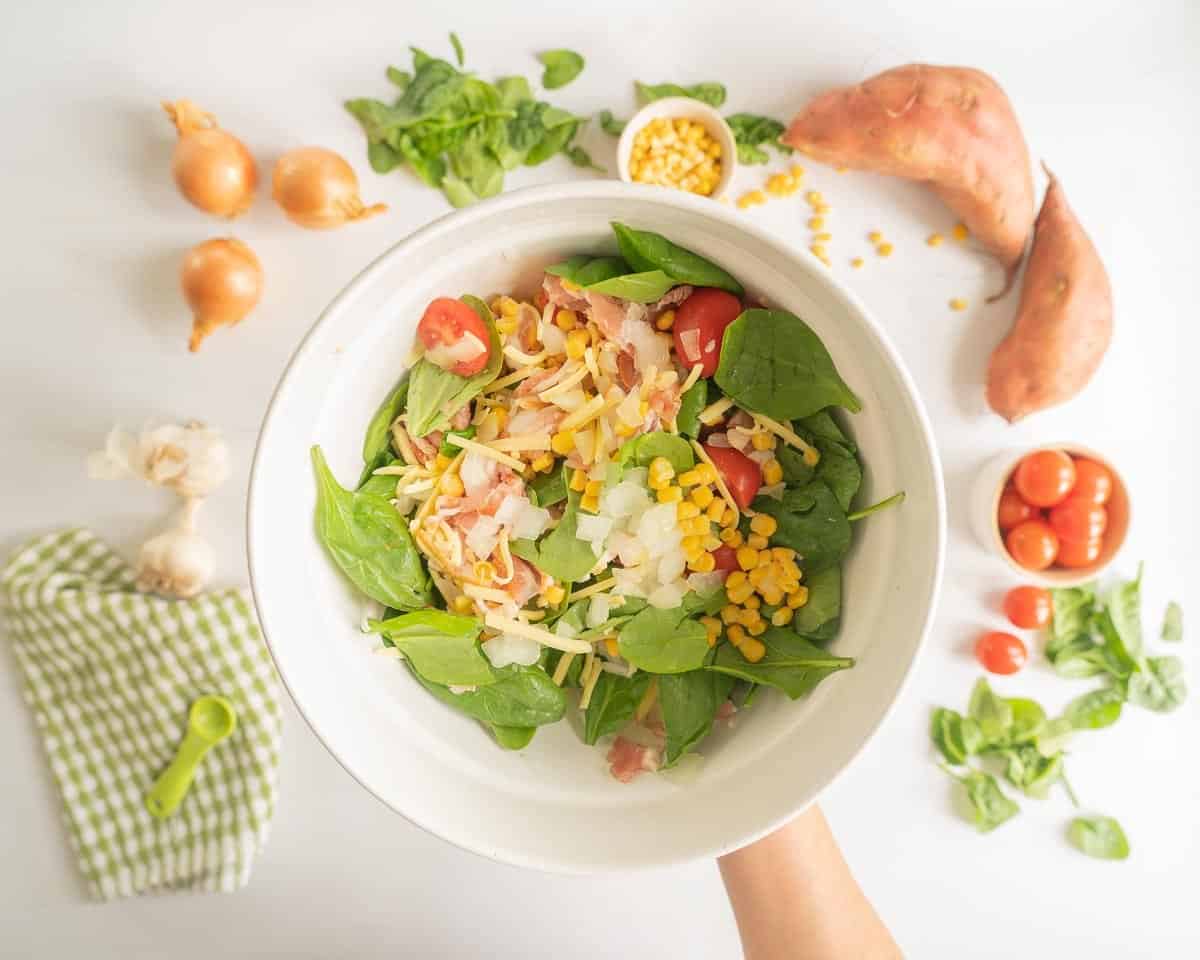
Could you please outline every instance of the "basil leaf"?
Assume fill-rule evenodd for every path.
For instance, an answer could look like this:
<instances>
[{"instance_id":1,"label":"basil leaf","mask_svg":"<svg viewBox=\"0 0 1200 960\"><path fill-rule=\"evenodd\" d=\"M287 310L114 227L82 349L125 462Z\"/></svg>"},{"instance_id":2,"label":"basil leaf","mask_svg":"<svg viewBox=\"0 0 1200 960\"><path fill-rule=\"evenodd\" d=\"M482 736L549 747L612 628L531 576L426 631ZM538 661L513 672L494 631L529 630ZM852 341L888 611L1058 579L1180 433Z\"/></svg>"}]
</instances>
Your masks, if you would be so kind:
<instances>
[{"instance_id":1,"label":"basil leaf","mask_svg":"<svg viewBox=\"0 0 1200 960\"><path fill-rule=\"evenodd\" d=\"M673 83L649 84L634 82L638 98L641 104L668 97L685 97L703 102L715 107L720 107L725 101L727 95L725 85L714 82L708 82L687 86L681 86Z\"/></svg>"},{"instance_id":2,"label":"basil leaf","mask_svg":"<svg viewBox=\"0 0 1200 960\"><path fill-rule=\"evenodd\" d=\"M813 574L807 574L805 579L808 589L808 598L805 605L795 610L792 627L799 634L824 640L829 638L819 634L821 628L839 618L841 607L841 568L835 564Z\"/></svg>"},{"instance_id":3,"label":"basil leaf","mask_svg":"<svg viewBox=\"0 0 1200 960\"><path fill-rule=\"evenodd\" d=\"M478 642L482 624L477 618L450 614L434 610L426 610L368 622L371 632L380 633L410 661L420 674L431 682L449 685L484 685L494 682L496 677Z\"/></svg>"},{"instance_id":4,"label":"basil leaf","mask_svg":"<svg viewBox=\"0 0 1200 960\"><path fill-rule=\"evenodd\" d=\"M1183 641L1183 612L1179 603L1172 601L1167 605L1161 629L1161 639L1165 642L1174 643Z\"/></svg>"},{"instance_id":5,"label":"basil leaf","mask_svg":"<svg viewBox=\"0 0 1200 960\"><path fill-rule=\"evenodd\" d=\"M661 270L651 270L646 272L633 273L607 279L591 285L587 289L594 292L617 298L640 303L652 303L658 300L677 284L673 279Z\"/></svg>"},{"instance_id":6,"label":"basil leaf","mask_svg":"<svg viewBox=\"0 0 1200 960\"><path fill-rule=\"evenodd\" d=\"M446 428L456 412L473 399L499 374L503 360L499 338L491 311L483 302L472 296L464 295L461 300L471 306L485 323L489 334L489 356L487 366L472 377L463 377L441 368L423 357L414 365L410 373L407 399L409 432L421 438L434 430Z\"/></svg>"},{"instance_id":7,"label":"basil leaf","mask_svg":"<svg viewBox=\"0 0 1200 960\"><path fill-rule=\"evenodd\" d=\"M1126 836L1118 821L1108 816L1075 817L1068 827L1068 838L1072 845L1088 856L1101 859L1122 860L1128 858L1131 850Z\"/></svg>"},{"instance_id":8,"label":"basil leaf","mask_svg":"<svg viewBox=\"0 0 1200 960\"><path fill-rule=\"evenodd\" d=\"M626 122L615 118L613 114L609 109L601 110L598 116L598 121L600 126L603 131L611 136L619 137L625 128Z\"/></svg>"},{"instance_id":9,"label":"basil leaf","mask_svg":"<svg viewBox=\"0 0 1200 960\"><path fill-rule=\"evenodd\" d=\"M693 449L689 443L681 437L661 431L653 431L628 440L619 449L617 455L617 463L623 467L633 466L648 467L653 460L659 457L667 459L677 474L687 471L695 465L695 457Z\"/></svg>"},{"instance_id":10,"label":"basil leaf","mask_svg":"<svg viewBox=\"0 0 1200 960\"><path fill-rule=\"evenodd\" d=\"M566 695L540 667L512 665L496 671L497 679L493 683L459 694L452 693L447 687L424 678L409 664L412 674L429 692L444 703L486 724L503 727L535 727L557 722L565 713Z\"/></svg>"},{"instance_id":11,"label":"basil leaf","mask_svg":"<svg viewBox=\"0 0 1200 960\"><path fill-rule=\"evenodd\" d=\"M409 382L407 373L385 398L370 421L364 438L362 454L364 469L360 479L360 486L365 483L375 469L384 465L393 458L390 450L391 432L391 424L404 410L408 392Z\"/></svg>"},{"instance_id":12,"label":"basil leaf","mask_svg":"<svg viewBox=\"0 0 1200 960\"><path fill-rule=\"evenodd\" d=\"M454 51L457 63L460 67L464 65L464 52L462 44L459 38L455 32L450 32L449 38Z\"/></svg>"},{"instance_id":13,"label":"basil leaf","mask_svg":"<svg viewBox=\"0 0 1200 960\"><path fill-rule=\"evenodd\" d=\"M991 689L985 678L979 678L976 683L971 695L968 711L970 717L978 723L983 739L983 747L1006 744L1008 735L1013 723L1013 709L1009 702L997 696Z\"/></svg>"},{"instance_id":14,"label":"basil leaf","mask_svg":"<svg viewBox=\"0 0 1200 960\"><path fill-rule=\"evenodd\" d=\"M670 609L662 609L648 606L623 625L618 635L618 645L621 656L639 669L658 674L675 674L696 670L702 666L709 652L706 628L691 616L693 612L685 605Z\"/></svg>"},{"instance_id":15,"label":"basil leaf","mask_svg":"<svg viewBox=\"0 0 1200 960\"><path fill-rule=\"evenodd\" d=\"M824 679L836 672L853 667L855 662L853 658L833 656L787 629L771 627L758 638L767 650L758 663L750 663L728 643L717 647L716 655L708 669L740 679L773 687L782 691L791 699L796 699L809 693Z\"/></svg>"},{"instance_id":16,"label":"basil leaf","mask_svg":"<svg viewBox=\"0 0 1200 960\"><path fill-rule=\"evenodd\" d=\"M588 744L595 744L599 738L619 731L633 718L637 707L641 702L653 678L649 673L637 672L631 677L624 677L605 671L599 676L584 716L584 741Z\"/></svg>"},{"instance_id":17,"label":"basil leaf","mask_svg":"<svg viewBox=\"0 0 1200 960\"><path fill-rule=\"evenodd\" d=\"M795 549L806 574L816 573L839 563L849 548L851 537L850 524L831 490L821 481L815 480L800 490L788 490L781 502L761 495L754 500L752 506L755 511L768 514L776 519L779 527L771 539L775 545Z\"/></svg>"},{"instance_id":18,"label":"basil leaf","mask_svg":"<svg viewBox=\"0 0 1200 960\"><path fill-rule=\"evenodd\" d=\"M1146 658L1141 665L1141 669L1128 679L1128 700L1147 709L1158 712L1169 712L1181 705L1186 698L1187 692L1182 663L1178 657L1172 656Z\"/></svg>"},{"instance_id":19,"label":"basil leaf","mask_svg":"<svg viewBox=\"0 0 1200 960\"><path fill-rule=\"evenodd\" d=\"M702 378L697 380L681 397L679 410L676 416L676 426L680 435L695 439L699 438L701 427L699 420L699 415L708 404L708 380Z\"/></svg>"},{"instance_id":20,"label":"basil leaf","mask_svg":"<svg viewBox=\"0 0 1200 960\"><path fill-rule=\"evenodd\" d=\"M687 673L658 677L658 700L666 733L666 739L663 768L669 768L711 732L716 712L729 696L734 682L732 678L702 670L696 670Z\"/></svg>"},{"instance_id":21,"label":"basil leaf","mask_svg":"<svg viewBox=\"0 0 1200 960\"><path fill-rule=\"evenodd\" d=\"M966 789L967 797L973 811L973 820L980 832L989 832L1019 813L1019 807L1015 802L1005 795L992 775L976 770L971 770L962 775L951 773Z\"/></svg>"},{"instance_id":22,"label":"basil leaf","mask_svg":"<svg viewBox=\"0 0 1200 960\"><path fill-rule=\"evenodd\" d=\"M335 563L363 593L387 606L398 609L421 609L431 604L432 594L428 577L405 520L387 500L374 494L348 491L339 485L330 471L319 446L314 445L311 450L317 488L315 519L318 537Z\"/></svg>"},{"instance_id":23,"label":"basil leaf","mask_svg":"<svg viewBox=\"0 0 1200 960\"><path fill-rule=\"evenodd\" d=\"M545 68L542 78L542 86L548 90L561 88L575 79L584 68L585 60L581 55L571 50L559 49L542 52L536 56Z\"/></svg>"},{"instance_id":24,"label":"basil leaf","mask_svg":"<svg viewBox=\"0 0 1200 960\"><path fill-rule=\"evenodd\" d=\"M563 583L572 583L585 577L596 564L597 558L590 543L576 537L580 496L578 492L568 491L567 506L559 522L554 529L536 541L524 539L511 541L510 547L512 554L528 561L540 571Z\"/></svg>"},{"instance_id":25,"label":"basil leaf","mask_svg":"<svg viewBox=\"0 0 1200 960\"><path fill-rule=\"evenodd\" d=\"M785 421L807 416L830 406L841 406L855 413L861 409L860 401L839 375L828 352L813 330L796 315L787 312L754 308L744 311L725 331L715 380L722 390L744 409Z\"/></svg>"},{"instance_id":26,"label":"basil leaf","mask_svg":"<svg viewBox=\"0 0 1200 960\"><path fill-rule=\"evenodd\" d=\"M1142 639L1140 604L1142 570L1140 566L1137 579L1126 582L1115 588L1106 597L1105 608L1125 650L1130 658L1135 660L1140 656L1143 644Z\"/></svg>"},{"instance_id":27,"label":"basil leaf","mask_svg":"<svg viewBox=\"0 0 1200 960\"><path fill-rule=\"evenodd\" d=\"M1112 725L1119 719L1125 697L1120 688L1109 686L1094 690L1071 701L1064 710L1063 716L1074 730L1099 729Z\"/></svg>"},{"instance_id":28,"label":"basil leaf","mask_svg":"<svg viewBox=\"0 0 1200 960\"><path fill-rule=\"evenodd\" d=\"M613 221L612 225L621 254L634 270L645 272L661 271L678 283L723 289L740 296L744 292L742 286L731 274L705 258L673 243L662 235L648 231L637 230Z\"/></svg>"},{"instance_id":29,"label":"basil leaf","mask_svg":"<svg viewBox=\"0 0 1200 960\"><path fill-rule=\"evenodd\" d=\"M502 748L510 750L520 750L527 746L532 740L536 732L536 727L503 726L490 723L491 730L497 742Z\"/></svg>"}]
</instances>

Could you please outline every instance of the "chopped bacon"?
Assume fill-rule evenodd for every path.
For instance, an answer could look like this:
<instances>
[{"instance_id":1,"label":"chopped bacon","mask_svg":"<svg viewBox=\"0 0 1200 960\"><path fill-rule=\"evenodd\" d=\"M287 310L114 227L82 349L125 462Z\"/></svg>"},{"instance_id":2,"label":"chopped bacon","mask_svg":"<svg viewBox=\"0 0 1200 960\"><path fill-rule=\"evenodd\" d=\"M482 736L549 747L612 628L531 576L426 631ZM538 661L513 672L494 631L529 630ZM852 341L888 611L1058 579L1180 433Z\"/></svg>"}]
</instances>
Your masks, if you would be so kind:
<instances>
[{"instance_id":1,"label":"chopped bacon","mask_svg":"<svg viewBox=\"0 0 1200 960\"><path fill-rule=\"evenodd\" d=\"M539 311L524 303L519 310L518 315L517 337L522 350L528 353L535 353L541 349L538 333L538 325L540 317Z\"/></svg>"},{"instance_id":2,"label":"chopped bacon","mask_svg":"<svg viewBox=\"0 0 1200 960\"><path fill-rule=\"evenodd\" d=\"M617 356L618 373L623 387L627 391L633 388L640 380L634 358L632 354L622 350Z\"/></svg>"},{"instance_id":3,"label":"chopped bacon","mask_svg":"<svg viewBox=\"0 0 1200 960\"><path fill-rule=\"evenodd\" d=\"M684 284L675 287L670 290L650 307L651 314L656 314L681 303L689 297L694 289L691 285Z\"/></svg>"},{"instance_id":4,"label":"chopped bacon","mask_svg":"<svg viewBox=\"0 0 1200 960\"><path fill-rule=\"evenodd\" d=\"M716 713L716 719L721 720L728 720L732 718L738 710L732 701L727 699L721 704Z\"/></svg>"},{"instance_id":5,"label":"chopped bacon","mask_svg":"<svg viewBox=\"0 0 1200 960\"><path fill-rule=\"evenodd\" d=\"M677 416L681 403L681 395L680 384L677 383L665 388L652 390L647 398L650 408L664 421L672 420Z\"/></svg>"},{"instance_id":6,"label":"chopped bacon","mask_svg":"<svg viewBox=\"0 0 1200 960\"><path fill-rule=\"evenodd\" d=\"M512 579L504 588L518 606L523 606L538 593L541 585L541 578L537 571L526 561L518 557L512 557L513 575Z\"/></svg>"},{"instance_id":7,"label":"chopped bacon","mask_svg":"<svg viewBox=\"0 0 1200 960\"><path fill-rule=\"evenodd\" d=\"M611 774L622 783L628 783L642 773L655 771L660 766L661 752L659 748L642 746L622 736L618 736L607 754Z\"/></svg>"},{"instance_id":8,"label":"chopped bacon","mask_svg":"<svg viewBox=\"0 0 1200 960\"><path fill-rule=\"evenodd\" d=\"M524 480L506 466L500 466L496 475L496 481L483 497L479 507L479 511L493 517L507 496L523 496L525 488Z\"/></svg>"},{"instance_id":9,"label":"chopped bacon","mask_svg":"<svg viewBox=\"0 0 1200 960\"><path fill-rule=\"evenodd\" d=\"M454 415L451 419L450 424L451 429L458 431L465 430L471 422L472 416L471 404L467 403L462 406Z\"/></svg>"},{"instance_id":10,"label":"chopped bacon","mask_svg":"<svg viewBox=\"0 0 1200 960\"><path fill-rule=\"evenodd\" d=\"M586 308L588 303L584 297L578 293L567 290L563 285L561 278L547 273L543 280L543 290L549 304L566 309L578 310Z\"/></svg>"},{"instance_id":11,"label":"chopped bacon","mask_svg":"<svg viewBox=\"0 0 1200 960\"><path fill-rule=\"evenodd\" d=\"M539 392L550 379L558 374L561 366L554 366L533 374L519 383L514 394L518 396L527 396Z\"/></svg>"},{"instance_id":12,"label":"chopped bacon","mask_svg":"<svg viewBox=\"0 0 1200 960\"><path fill-rule=\"evenodd\" d=\"M410 434L409 438L420 465L426 468L436 458L442 439L442 432L435 431L424 437L420 437Z\"/></svg>"}]
</instances>

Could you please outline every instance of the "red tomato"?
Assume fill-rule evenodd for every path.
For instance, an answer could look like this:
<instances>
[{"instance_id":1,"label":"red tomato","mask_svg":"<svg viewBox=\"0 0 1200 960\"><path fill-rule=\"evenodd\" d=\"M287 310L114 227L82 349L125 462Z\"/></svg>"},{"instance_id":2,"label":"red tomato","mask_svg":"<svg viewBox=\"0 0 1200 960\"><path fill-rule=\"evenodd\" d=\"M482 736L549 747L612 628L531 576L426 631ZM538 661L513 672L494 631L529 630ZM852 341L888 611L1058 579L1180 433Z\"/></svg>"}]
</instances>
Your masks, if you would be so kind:
<instances>
[{"instance_id":1,"label":"red tomato","mask_svg":"<svg viewBox=\"0 0 1200 960\"><path fill-rule=\"evenodd\" d=\"M990 632L982 635L977 641L975 647L976 658L987 671L997 674L1008 675L1019 671L1024 665L1027 659L1027 650L1023 642L1016 636L1002 632Z\"/></svg>"},{"instance_id":2,"label":"red tomato","mask_svg":"<svg viewBox=\"0 0 1200 960\"><path fill-rule=\"evenodd\" d=\"M1097 540L1103 535L1107 525L1107 512L1104 506L1073 495L1049 511L1049 523L1061 541L1075 542Z\"/></svg>"},{"instance_id":3,"label":"red tomato","mask_svg":"<svg viewBox=\"0 0 1200 960\"><path fill-rule=\"evenodd\" d=\"M1059 544L1057 536L1049 525L1039 520L1030 520L1018 525L1009 532L1006 538L1006 546L1009 553L1017 564L1028 570L1042 570L1054 563L1059 551Z\"/></svg>"},{"instance_id":4,"label":"red tomato","mask_svg":"<svg viewBox=\"0 0 1200 960\"><path fill-rule=\"evenodd\" d=\"M1065 453L1057 450L1041 450L1030 454L1020 461L1014 473L1013 481L1019 494L1028 504L1038 507L1048 507L1056 505L1069 495L1075 483L1076 478L1074 461Z\"/></svg>"},{"instance_id":5,"label":"red tomato","mask_svg":"<svg viewBox=\"0 0 1200 960\"><path fill-rule=\"evenodd\" d=\"M1052 613L1052 600L1048 590L1032 586L1020 586L1009 591L1004 598L1004 610L1007 617L1015 626L1025 629L1034 629L1043 627L1050 621Z\"/></svg>"},{"instance_id":6,"label":"red tomato","mask_svg":"<svg viewBox=\"0 0 1200 960\"><path fill-rule=\"evenodd\" d=\"M1093 503L1102 505L1108 502L1112 492L1113 484L1112 476L1107 468L1093 460L1082 458L1075 458L1076 481L1071 496L1088 500Z\"/></svg>"},{"instance_id":7,"label":"red tomato","mask_svg":"<svg viewBox=\"0 0 1200 960\"><path fill-rule=\"evenodd\" d=\"M417 327L417 334L426 350L431 352L430 360L460 376L469 377L483 370L488 365L490 349L490 339L487 326L471 307L461 301L444 297L440 297L433 300L427 307ZM455 362L450 359L439 360L437 348L449 348L459 344L466 332L472 334L484 347L484 352L468 359Z\"/></svg>"},{"instance_id":8,"label":"red tomato","mask_svg":"<svg viewBox=\"0 0 1200 960\"><path fill-rule=\"evenodd\" d=\"M1022 499L1014 487L1010 486L1004 490L999 501L998 510L998 524L1001 530L1006 532L1024 521L1035 518L1036 510Z\"/></svg>"},{"instance_id":9,"label":"red tomato","mask_svg":"<svg viewBox=\"0 0 1200 960\"><path fill-rule=\"evenodd\" d=\"M715 570L727 574L739 568L736 556L736 551L729 545L723 544L712 552L715 564Z\"/></svg>"},{"instance_id":10,"label":"red tomato","mask_svg":"<svg viewBox=\"0 0 1200 960\"><path fill-rule=\"evenodd\" d=\"M702 366L701 376L707 378L713 376L717 369L724 331L742 311L742 304L732 293L712 288L697 288L677 309L673 330L676 352L684 365L689 368L700 362Z\"/></svg>"},{"instance_id":11,"label":"red tomato","mask_svg":"<svg viewBox=\"0 0 1200 960\"><path fill-rule=\"evenodd\" d=\"M1075 569L1091 566L1098 558L1102 545L1102 540L1098 538L1093 540L1077 541L1063 541L1060 545L1056 560L1058 566Z\"/></svg>"},{"instance_id":12,"label":"red tomato","mask_svg":"<svg viewBox=\"0 0 1200 960\"><path fill-rule=\"evenodd\" d=\"M740 508L747 509L755 498L762 482L761 471L757 463L737 450L729 447L719 447L705 444L703 448L719 471L733 498Z\"/></svg>"}]
</instances>

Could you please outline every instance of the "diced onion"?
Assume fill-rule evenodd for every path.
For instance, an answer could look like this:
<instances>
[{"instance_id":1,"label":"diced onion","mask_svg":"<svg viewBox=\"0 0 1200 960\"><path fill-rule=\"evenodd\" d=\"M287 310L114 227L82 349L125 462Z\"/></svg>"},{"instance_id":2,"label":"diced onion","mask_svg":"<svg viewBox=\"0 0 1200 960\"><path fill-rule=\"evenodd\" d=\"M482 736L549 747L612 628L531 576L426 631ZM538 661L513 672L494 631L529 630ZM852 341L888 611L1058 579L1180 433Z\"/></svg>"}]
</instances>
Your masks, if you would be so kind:
<instances>
[{"instance_id":1,"label":"diced onion","mask_svg":"<svg viewBox=\"0 0 1200 960\"><path fill-rule=\"evenodd\" d=\"M647 601L651 606L662 609L672 609L680 605L686 592L686 587L681 581L661 585L648 594Z\"/></svg>"},{"instance_id":2,"label":"diced onion","mask_svg":"<svg viewBox=\"0 0 1200 960\"><path fill-rule=\"evenodd\" d=\"M679 342L683 355L683 359L690 365L701 362L700 339L700 329L692 329L679 333Z\"/></svg>"},{"instance_id":3,"label":"diced onion","mask_svg":"<svg viewBox=\"0 0 1200 960\"><path fill-rule=\"evenodd\" d=\"M702 596L707 596L723 586L725 574L714 571L709 573L692 573L687 578L687 584L691 590Z\"/></svg>"},{"instance_id":4,"label":"diced onion","mask_svg":"<svg viewBox=\"0 0 1200 960\"><path fill-rule=\"evenodd\" d=\"M720 448L729 448L731 445L725 433L712 433L705 439L705 443L712 446Z\"/></svg>"},{"instance_id":5,"label":"diced onion","mask_svg":"<svg viewBox=\"0 0 1200 960\"><path fill-rule=\"evenodd\" d=\"M566 334L553 323L542 326L541 339L546 351L552 355L560 355L565 353L566 343Z\"/></svg>"},{"instance_id":6,"label":"diced onion","mask_svg":"<svg viewBox=\"0 0 1200 960\"><path fill-rule=\"evenodd\" d=\"M592 598L589 604L585 620L587 628L597 628L609 619L612 605L610 595L601 594Z\"/></svg>"},{"instance_id":7,"label":"diced onion","mask_svg":"<svg viewBox=\"0 0 1200 960\"><path fill-rule=\"evenodd\" d=\"M464 331L459 340L451 344L441 344L426 350L425 357L443 369L449 370L459 363L472 360L487 352L488 347L469 331Z\"/></svg>"},{"instance_id":8,"label":"diced onion","mask_svg":"<svg viewBox=\"0 0 1200 960\"><path fill-rule=\"evenodd\" d=\"M781 501L786 487L784 482L761 487L758 492L760 495Z\"/></svg>"},{"instance_id":9,"label":"diced onion","mask_svg":"<svg viewBox=\"0 0 1200 960\"><path fill-rule=\"evenodd\" d=\"M604 541L613 527L613 521L611 517L588 514L580 512L577 520L576 535L578 539L589 541L594 545L599 541L601 550Z\"/></svg>"},{"instance_id":10,"label":"diced onion","mask_svg":"<svg viewBox=\"0 0 1200 960\"><path fill-rule=\"evenodd\" d=\"M529 666L537 662L540 656L542 647L537 641L530 638L503 633L481 644L481 648L495 669L499 669L512 664Z\"/></svg>"},{"instance_id":11,"label":"diced onion","mask_svg":"<svg viewBox=\"0 0 1200 960\"><path fill-rule=\"evenodd\" d=\"M493 517L483 514L479 514L472 528L466 535L466 545L476 557L483 559L491 556L497 545L502 525Z\"/></svg>"},{"instance_id":12,"label":"diced onion","mask_svg":"<svg viewBox=\"0 0 1200 960\"><path fill-rule=\"evenodd\" d=\"M495 461L472 451L465 456L460 467L459 475L468 496L474 498L485 495L493 484L498 467Z\"/></svg>"}]
</instances>

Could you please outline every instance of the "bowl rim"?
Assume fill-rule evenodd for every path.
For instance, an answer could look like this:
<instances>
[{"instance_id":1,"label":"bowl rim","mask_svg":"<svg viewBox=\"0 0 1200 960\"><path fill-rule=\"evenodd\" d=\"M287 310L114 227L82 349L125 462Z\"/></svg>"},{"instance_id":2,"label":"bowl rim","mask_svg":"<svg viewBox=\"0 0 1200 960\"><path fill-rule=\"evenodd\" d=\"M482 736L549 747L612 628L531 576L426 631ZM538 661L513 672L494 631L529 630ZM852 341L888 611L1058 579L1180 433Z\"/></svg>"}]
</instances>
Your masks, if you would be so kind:
<instances>
[{"instance_id":1,"label":"bowl rim","mask_svg":"<svg viewBox=\"0 0 1200 960\"><path fill-rule=\"evenodd\" d=\"M662 98L650 102L635 112L626 123L617 144L617 163L619 179L626 183L649 187L655 184L642 184L632 180L629 170L629 163L634 137L649 121L663 116L680 117L686 119L701 118L720 142L722 148L721 175L711 195L703 199L718 200L728 191L738 167L736 139L731 128L719 110L704 102L686 97L676 96Z\"/></svg>"},{"instance_id":2,"label":"bowl rim","mask_svg":"<svg viewBox=\"0 0 1200 960\"><path fill-rule=\"evenodd\" d=\"M860 316L907 392L918 431L927 452L933 498L933 564L916 646L895 687L895 695L832 776L808 799L774 820L727 843L712 844L680 856L652 857L635 863L616 865L587 863L574 867L514 849L481 849L447 835L374 791L368 784L369 778L339 754L315 717L310 715L297 697L267 627L256 569L262 561L255 536L264 441L276 418L283 415L281 401L293 370L316 348L318 330L337 313L347 308L390 260L444 232L507 208L572 199L630 199L683 208L721 222L792 257L803 259L804 253L777 235L736 215L730 208L711 199L672 190L642 191L637 185L611 180L538 185L517 189L440 216L393 243L353 276L320 312L278 376L257 436L249 477L246 510L246 539L249 582L261 631L280 680L296 710L322 746L367 793L417 827L444 842L493 861L563 875L653 869L722 856L764 838L806 810L843 776L891 717L904 697L926 646L937 613L944 574L948 523L943 469L930 419L910 371L881 325L846 285L827 271L810 271Z\"/></svg>"}]
</instances>

